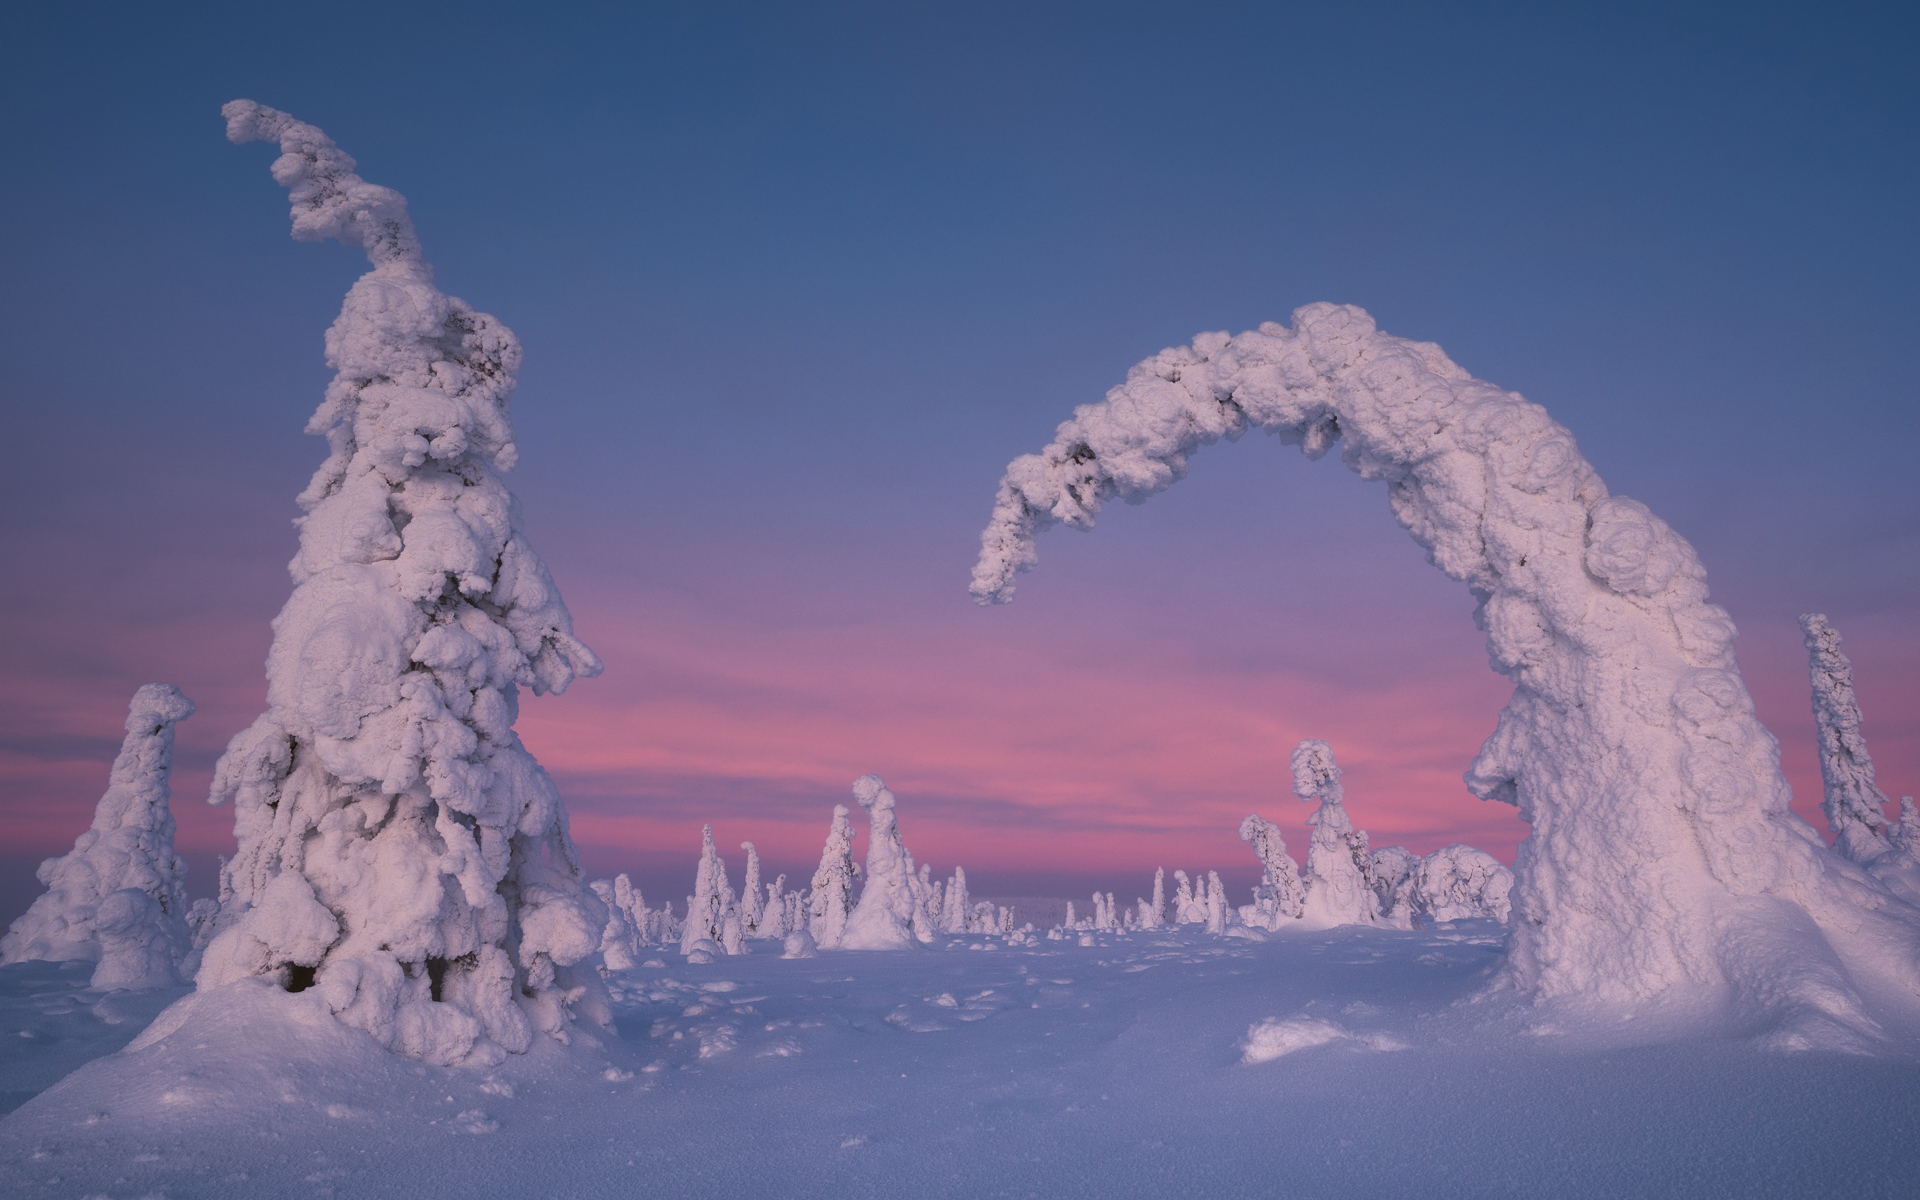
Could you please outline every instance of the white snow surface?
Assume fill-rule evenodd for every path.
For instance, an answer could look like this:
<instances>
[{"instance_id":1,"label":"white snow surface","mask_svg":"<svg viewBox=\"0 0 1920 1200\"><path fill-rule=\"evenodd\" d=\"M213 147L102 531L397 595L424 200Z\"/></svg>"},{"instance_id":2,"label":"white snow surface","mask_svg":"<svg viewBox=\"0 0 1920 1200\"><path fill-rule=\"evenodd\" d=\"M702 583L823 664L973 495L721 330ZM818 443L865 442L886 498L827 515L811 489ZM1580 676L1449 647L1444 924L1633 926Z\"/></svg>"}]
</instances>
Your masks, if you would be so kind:
<instances>
[{"instance_id":1,"label":"white snow surface","mask_svg":"<svg viewBox=\"0 0 1920 1200\"><path fill-rule=\"evenodd\" d=\"M175 724L194 713L194 705L173 685L149 684L138 688L130 704L123 743L89 828L78 837L70 854L41 863L36 876L47 889L0 939L0 963L82 960L93 963L92 986L106 989L163 988L180 982L180 968L192 949L185 886L186 864L175 851L175 822L168 805Z\"/></svg>"},{"instance_id":2,"label":"white snow surface","mask_svg":"<svg viewBox=\"0 0 1920 1200\"><path fill-rule=\"evenodd\" d=\"M238 850L224 871L218 933L206 948L196 983L210 993L253 978L313 991L309 1001L391 1048L432 1062L490 1061L605 1018L605 995L592 963L607 918L582 879L557 789L514 734L519 688L556 693L601 663L572 633L570 617L544 565L523 537L516 501L500 478L518 455L506 410L522 351L501 323L437 289L400 194L360 179L351 160L318 129L248 100L224 108L230 140L277 142L274 179L289 189L296 239L334 238L364 250L373 268L353 285L326 339L327 362L337 371L307 429L327 439L330 453L302 495L293 593L273 625L267 711L233 741L216 769L212 800L234 802Z\"/></svg>"},{"instance_id":3,"label":"white snow surface","mask_svg":"<svg viewBox=\"0 0 1920 1200\"><path fill-rule=\"evenodd\" d=\"M983 604L1011 599L1015 575L1036 563L1035 537L1057 522L1090 529L1107 499L1142 500L1181 479L1195 450L1259 427L1317 459L1340 442L1344 462L1363 478L1386 484L1392 512L1441 571L1470 588L1494 669L1511 677L1515 691L1465 778L1476 795L1517 805L1532 829L1516 858L1514 945L1495 984L1543 1001L1631 1010L1680 1003L1736 1021L1758 1009L1775 1014L1783 1038L1860 1049L1881 1043L1884 1023L1920 1008L1920 911L1831 849L1793 812L1775 741L1760 724L1734 658L1732 621L1707 599L1706 574L1691 546L1640 502L1610 494L1571 438L1539 405L1470 376L1434 345L1388 336L1358 307L1316 303L1240 336L1211 332L1140 362L1102 402L1079 407L1042 452L1015 459L1003 477L973 577L972 594Z\"/></svg>"},{"instance_id":4,"label":"white snow surface","mask_svg":"<svg viewBox=\"0 0 1920 1200\"><path fill-rule=\"evenodd\" d=\"M493 1066L443 1067L389 1054L376 1039L333 1018L315 989L291 995L258 978L195 994L146 1025L174 991L106 994L90 988L80 964L0 966L0 1095L0 1190L19 1200L320 1196L781 1197L1333 1197L1906 1197L1920 1171L1920 1029L1898 1029L1903 1057L1774 1053L1755 1047L1760 1021L1729 1037L1672 1041L1648 1019L1563 1021L1513 997L1475 998L1502 960L1500 928L1469 923L1421 932L1364 927L1218 940L1195 928L1108 933L967 953L980 936L942 942L942 950L675 959L611 975L612 1030L581 1030L567 1047L546 1038Z\"/></svg>"}]
</instances>

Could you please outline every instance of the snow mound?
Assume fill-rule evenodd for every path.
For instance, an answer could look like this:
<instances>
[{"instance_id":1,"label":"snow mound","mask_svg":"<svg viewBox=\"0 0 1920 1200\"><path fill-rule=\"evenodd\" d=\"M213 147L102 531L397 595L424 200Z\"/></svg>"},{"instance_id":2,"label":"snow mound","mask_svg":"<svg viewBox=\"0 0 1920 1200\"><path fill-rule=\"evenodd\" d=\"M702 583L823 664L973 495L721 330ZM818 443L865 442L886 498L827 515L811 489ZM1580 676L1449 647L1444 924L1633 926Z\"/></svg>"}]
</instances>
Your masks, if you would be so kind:
<instances>
[{"instance_id":1,"label":"snow mound","mask_svg":"<svg viewBox=\"0 0 1920 1200\"><path fill-rule=\"evenodd\" d=\"M1105 500L1140 501L1182 478L1196 449L1259 427L1317 459L1341 442L1343 461L1363 478L1386 484L1392 512L1436 567L1471 590L1494 669L1511 677L1516 689L1465 778L1476 795L1516 805L1532 828L1517 857L1512 951L1498 982L1534 998L1629 1008L1679 999L1726 1017L1754 1003L1815 1027L1833 1021L1871 1039L1878 1033L1861 1015L1868 996L1911 1017L1920 1005L1920 911L1833 851L1790 810L1776 743L1758 721L1734 657L1732 620L1708 599L1705 572L1691 546L1640 502L1611 495L1566 431L1537 404L1468 375L1436 346L1384 335L1358 307L1317 304L1238 336L1211 332L1138 363L1102 402L1079 407L1042 452L1013 460L1002 480L971 581L981 604L1011 600L1015 576L1036 564L1035 538L1054 523L1091 529ZM1796 976L1816 942L1837 966L1832 992L1811 988L1790 1002L1753 981ZM1753 941L1741 932L1754 903L1773 904L1815 932L1814 940Z\"/></svg>"},{"instance_id":2,"label":"snow mound","mask_svg":"<svg viewBox=\"0 0 1920 1200\"><path fill-rule=\"evenodd\" d=\"M1319 1018L1302 1016L1291 1018L1267 1018L1251 1026L1241 1046L1243 1064L1256 1064L1268 1062L1296 1052L1338 1042L1350 1043L1361 1048L1379 1051L1405 1050L1409 1044L1386 1034L1357 1035L1337 1023Z\"/></svg>"}]
</instances>

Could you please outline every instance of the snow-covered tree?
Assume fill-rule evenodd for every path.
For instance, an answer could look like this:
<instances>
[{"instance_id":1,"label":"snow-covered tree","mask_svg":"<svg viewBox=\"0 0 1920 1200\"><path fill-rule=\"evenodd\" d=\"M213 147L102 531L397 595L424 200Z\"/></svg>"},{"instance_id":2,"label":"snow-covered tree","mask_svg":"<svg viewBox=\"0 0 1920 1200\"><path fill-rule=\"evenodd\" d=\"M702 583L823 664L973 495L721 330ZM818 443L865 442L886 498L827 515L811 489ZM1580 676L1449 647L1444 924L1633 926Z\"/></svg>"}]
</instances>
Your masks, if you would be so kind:
<instances>
[{"instance_id":1,"label":"snow-covered tree","mask_svg":"<svg viewBox=\"0 0 1920 1200\"><path fill-rule=\"evenodd\" d=\"M1206 923L1208 932L1216 935L1225 933L1231 919L1233 911L1229 904L1222 881L1216 871L1210 869L1208 873L1206 896Z\"/></svg>"},{"instance_id":2,"label":"snow-covered tree","mask_svg":"<svg viewBox=\"0 0 1920 1200\"><path fill-rule=\"evenodd\" d=\"M0 962L85 960L98 963L91 984L99 988L147 988L179 983L178 968L191 949L184 884L186 866L175 850L175 823L168 805L175 724L193 714L194 705L171 684L145 684L135 692L125 724L126 734L89 828L78 837L68 855L41 862L36 877L47 889L0 939Z\"/></svg>"},{"instance_id":3,"label":"snow-covered tree","mask_svg":"<svg viewBox=\"0 0 1920 1200\"><path fill-rule=\"evenodd\" d=\"M607 920L603 930L600 949L603 966L609 971L625 971L637 967L640 934L634 927L629 911L618 902L615 880L591 880L590 887L606 908Z\"/></svg>"},{"instance_id":4,"label":"snow-covered tree","mask_svg":"<svg viewBox=\"0 0 1920 1200\"><path fill-rule=\"evenodd\" d=\"M1889 831L1888 840L1892 848L1912 860L1920 862L1920 811L1916 810L1914 796L1902 796L1900 800L1901 816Z\"/></svg>"},{"instance_id":5,"label":"snow-covered tree","mask_svg":"<svg viewBox=\"0 0 1920 1200\"><path fill-rule=\"evenodd\" d=\"M765 900L761 890L760 865L756 847L751 841L742 841L741 848L748 854L740 896L739 916L747 936L762 936L759 931L765 904Z\"/></svg>"},{"instance_id":6,"label":"snow-covered tree","mask_svg":"<svg viewBox=\"0 0 1920 1200\"><path fill-rule=\"evenodd\" d=\"M1810 658L1812 705L1820 746L1820 763L1824 788L1822 809L1834 837L1834 849L1857 863L1870 863L1887 852L1885 805L1888 799L1875 784L1874 769L1861 728L1862 717L1854 692L1851 663L1839 647L1841 639L1823 614L1805 614L1799 619Z\"/></svg>"},{"instance_id":7,"label":"snow-covered tree","mask_svg":"<svg viewBox=\"0 0 1920 1200\"><path fill-rule=\"evenodd\" d=\"M1308 928L1326 928L1340 925L1376 923L1379 913L1371 875L1371 861L1365 833L1355 829L1342 803L1341 773L1330 746L1320 739L1306 739L1294 750L1291 761L1295 794L1319 807L1307 820L1312 829L1303 884L1302 918Z\"/></svg>"},{"instance_id":8,"label":"snow-covered tree","mask_svg":"<svg viewBox=\"0 0 1920 1200\"><path fill-rule=\"evenodd\" d=\"M1610 494L1571 438L1540 406L1468 375L1435 346L1384 335L1360 308L1318 303L1246 334L1208 333L1138 364L1104 401L1080 407L1041 453L1015 459L1002 481L971 588L983 604L1011 599L1015 574L1036 563L1035 537L1056 522L1089 528L1108 499L1142 500L1181 479L1198 448L1260 427L1318 459L1338 442L1351 469L1387 486L1393 514L1440 570L1472 590L1494 668L1512 678L1516 690L1466 777L1476 795L1517 805L1532 830L1518 853L1511 946L1496 983L1541 1001L1564 997L1634 1006L1658 997L1779 1017L1777 1043L1863 1047L1882 1036L1869 1004L1920 1005L1920 912L1833 855L1792 812L1774 741L1757 720L1734 657L1732 621L1708 600L1705 573L1690 545L1640 503Z\"/></svg>"},{"instance_id":9,"label":"snow-covered tree","mask_svg":"<svg viewBox=\"0 0 1920 1200\"><path fill-rule=\"evenodd\" d=\"M1381 923L1409 930L1418 911L1417 876L1423 858L1398 845L1374 849L1371 853L1372 878L1379 909Z\"/></svg>"},{"instance_id":10,"label":"snow-covered tree","mask_svg":"<svg viewBox=\"0 0 1920 1200\"><path fill-rule=\"evenodd\" d=\"M826 949L841 946L848 919L854 908L854 880L858 872L852 853L854 834L847 805L836 805L822 855L809 891L809 929L817 945Z\"/></svg>"},{"instance_id":11,"label":"snow-covered tree","mask_svg":"<svg viewBox=\"0 0 1920 1200\"><path fill-rule=\"evenodd\" d=\"M934 928L923 901L917 871L899 833L894 797L877 775L867 774L854 782L854 797L869 814L869 839L864 886L838 946L843 949L878 950L908 948L934 939Z\"/></svg>"},{"instance_id":12,"label":"snow-covered tree","mask_svg":"<svg viewBox=\"0 0 1920 1200\"><path fill-rule=\"evenodd\" d=\"M332 1013L394 1049L437 1062L481 1061L528 1049L537 1030L565 1040L572 1019L608 1020L606 994L591 964L605 924L598 901L584 884L557 790L514 733L519 688L556 693L601 663L572 633L569 615L545 568L522 535L517 505L500 477L518 456L506 410L522 352L503 325L437 289L400 194L362 181L353 161L316 128L246 100L224 108L231 140L278 142L274 178L291 191L294 237L338 240L364 249L374 268L353 285L325 343L335 376L308 429L326 437L331 452L302 496L293 594L274 623L267 712L232 742L216 770L212 800L234 802L238 851L224 871L222 929L206 950L197 982L203 991L251 976L273 978L292 991L314 986Z\"/></svg>"},{"instance_id":13,"label":"snow-covered tree","mask_svg":"<svg viewBox=\"0 0 1920 1200\"><path fill-rule=\"evenodd\" d=\"M737 925L739 918L735 894L728 880L725 866L716 849L710 824L703 827L702 853L696 871L695 889L688 901L688 914L681 933L680 952L689 955L699 941L706 940L725 946L727 922L732 919ZM727 953L734 954L740 951L728 948Z\"/></svg>"},{"instance_id":14,"label":"snow-covered tree","mask_svg":"<svg viewBox=\"0 0 1920 1200\"><path fill-rule=\"evenodd\" d=\"M1208 918L1203 880L1198 893L1184 870L1176 869L1174 875L1176 882L1176 891L1173 903L1174 921L1178 924L1204 924Z\"/></svg>"},{"instance_id":15,"label":"snow-covered tree","mask_svg":"<svg viewBox=\"0 0 1920 1200\"><path fill-rule=\"evenodd\" d=\"M964 868L956 866L952 877L943 892L942 927L945 932L952 935L968 934L972 907Z\"/></svg>"},{"instance_id":16,"label":"snow-covered tree","mask_svg":"<svg viewBox=\"0 0 1920 1200\"><path fill-rule=\"evenodd\" d=\"M784 890L787 875L779 874L773 883L766 885L766 895L759 918L752 932L755 937L771 939L784 939L789 930L787 896Z\"/></svg>"},{"instance_id":17,"label":"snow-covered tree","mask_svg":"<svg viewBox=\"0 0 1920 1200\"><path fill-rule=\"evenodd\" d=\"M1156 929L1163 926L1166 902L1165 891L1165 872L1163 867L1157 867L1155 877L1151 901L1143 899L1137 901L1138 911L1138 926L1143 929Z\"/></svg>"},{"instance_id":18,"label":"snow-covered tree","mask_svg":"<svg viewBox=\"0 0 1920 1200\"><path fill-rule=\"evenodd\" d=\"M1415 877L1415 893L1420 910L1436 922L1488 917L1503 922L1508 920L1510 909L1509 895L1514 881L1513 872L1489 854L1471 846L1456 844L1437 850L1422 860Z\"/></svg>"},{"instance_id":19,"label":"snow-covered tree","mask_svg":"<svg viewBox=\"0 0 1920 1200\"><path fill-rule=\"evenodd\" d=\"M1239 829L1239 838L1251 844L1263 867L1263 879L1256 888L1253 909L1257 919L1246 922L1268 931L1280 928L1282 922L1297 919L1303 915L1304 888L1295 863L1287 853L1283 837L1277 825L1256 814L1248 814Z\"/></svg>"}]
</instances>

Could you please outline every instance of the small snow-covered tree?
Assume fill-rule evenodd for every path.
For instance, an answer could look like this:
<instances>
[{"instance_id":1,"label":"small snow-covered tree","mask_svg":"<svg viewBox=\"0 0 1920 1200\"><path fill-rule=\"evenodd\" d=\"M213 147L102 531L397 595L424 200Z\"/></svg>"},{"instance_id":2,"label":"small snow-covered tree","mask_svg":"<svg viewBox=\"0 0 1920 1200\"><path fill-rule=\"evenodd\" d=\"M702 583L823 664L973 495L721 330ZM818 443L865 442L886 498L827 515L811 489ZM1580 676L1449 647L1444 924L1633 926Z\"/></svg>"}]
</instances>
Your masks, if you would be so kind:
<instances>
[{"instance_id":1,"label":"small snow-covered tree","mask_svg":"<svg viewBox=\"0 0 1920 1200\"><path fill-rule=\"evenodd\" d=\"M267 711L232 742L216 770L212 800L234 803L238 851L224 870L222 928L205 952L197 982L203 992L248 977L272 978L291 991L315 986L329 1011L393 1049L436 1062L487 1061L527 1049L540 1030L565 1041L572 1020L609 1021L606 993L592 964L606 920L582 876L557 789L514 733L519 689L557 693L601 663L578 639L548 571L523 536L517 504L500 477L518 457L506 410L522 351L503 324L437 289L400 194L362 181L352 160L318 129L248 100L224 107L230 140L278 142L274 178L291 191L294 237L338 240L365 250L373 269L353 285L325 343L335 376L308 429L327 438L330 453L303 495L293 593L274 624Z\"/></svg>"},{"instance_id":2,"label":"small snow-covered tree","mask_svg":"<svg viewBox=\"0 0 1920 1200\"><path fill-rule=\"evenodd\" d=\"M1912 796L1902 796L1900 800L1901 816L1888 832L1888 840L1891 847L1909 859L1920 862L1920 813Z\"/></svg>"},{"instance_id":3,"label":"small snow-covered tree","mask_svg":"<svg viewBox=\"0 0 1920 1200\"><path fill-rule=\"evenodd\" d=\"M848 919L854 907L854 880L858 872L852 853L854 834L847 805L836 805L820 861L809 891L809 929L817 945L823 948L834 948L841 945Z\"/></svg>"},{"instance_id":4,"label":"small snow-covered tree","mask_svg":"<svg viewBox=\"0 0 1920 1200\"><path fill-rule=\"evenodd\" d=\"M1840 638L1823 614L1805 614L1799 619L1809 653L1813 711L1818 733L1824 791L1822 809L1834 837L1834 849L1857 863L1870 863L1887 852L1885 805L1888 799L1875 783L1874 769L1861 728L1862 716L1854 693L1852 667L1840 646Z\"/></svg>"},{"instance_id":5,"label":"small snow-covered tree","mask_svg":"<svg viewBox=\"0 0 1920 1200\"><path fill-rule=\"evenodd\" d=\"M731 919L737 924L739 919L735 895L728 880L725 866L716 849L710 824L703 827L702 850L696 873L695 889L688 901L688 914L681 933L680 950L683 955L691 953L696 943L705 939L725 947L727 922ZM728 954L739 952L729 948Z\"/></svg>"},{"instance_id":6,"label":"small snow-covered tree","mask_svg":"<svg viewBox=\"0 0 1920 1200\"><path fill-rule=\"evenodd\" d=\"M1232 913L1222 881L1215 870L1209 870L1208 874L1206 900L1206 923L1208 932L1216 935L1224 933L1229 925Z\"/></svg>"},{"instance_id":7,"label":"small snow-covered tree","mask_svg":"<svg viewBox=\"0 0 1920 1200\"><path fill-rule=\"evenodd\" d=\"M1415 891L1419 908L1436 922L1488 917L1506 923L1510 912L1510 894L1514 880L1512 871L1489 854L1471 846L1456 844L1437 850L1423 859L1416 873Z\"/></svg>"},{"instance_id":8,"label":"small snow-covered tree","mask_svg":"<svg viewBox=\"0 0 1920 1200\"><path fill-rule=\"evenodd\" d=\"M864 886L839 944L842 949L880 950L909 948L918 943L933 941L934 931L920 894L918 874L899 833L894 796L877 775L868 774L854 782L854 797L869 814L869 839Z\"/></svg>"},{"instance_id":9,"label":"small snow-covered tree","mask_svg":"<svg viewBox=\"0 0 1920 1200\"><path fill-rule=\"evenodd\" d=\"M945 890L943 900L943 929L947 934L962 935L969 932L972 903L969 894L966 876L963 867L956 866L952 877Z\"/></svg>"},{"instance_id":10,"label":"small snow-covered tree","mask_svg":"<svg viewBox=\"0 0 1920 1200\"><path fill-rule=\"evenodd\" d=\"M1166 901L1165 892L1165 873L1163 868L1157 866L1151 900L1139 900L1139 926L1144 929L1155 929L1163 926Z\"/></svg>"},{"instance_id":11,"label":"small snow-covered tree","mask_svg":"<svg viewBox=\"0 0 1920 1200\"><path fill-rule=\"evenodd\" d=\"M771 939L784 939L791 927L787 919L788 911L787 896L784 890L787 875L782 873L770 884L766 885L766 895L761 914L753 932L756 937Z\"/></svg>"},{"instance_id":12,"label":"small snow-covered tree","mask_svg":"<svg viewBox=\"0 0 1920 1200\"><path fill-rule=\"evenodd\" d=\"M1305 873L1302 918L1309 928L1326 928L1340 925L1376 923L1379 905L1374 893L1365 834L1355 829L1342 803L1341 773L1329 744L1320 739L1306 739L1293 751L1291 763L1295 793L1302 799L1319 806L1308 822L1312 829Z\"/></svg>"},{"instance_id":13,"label":"small snow-covered tree","mask_svg":"<svg viewBox=\"0 0 1920 1200\"><path fill-rule=\"evenodd\" d=\"M194 705L171 684L147 684L135 691L125 724L126 734L91 823L66 856L42 862L36 876L46 889L0 940L0 962L88 960L98 963L91 983L98 988L147 988L179 983L178 968L191 949L184 884L186 865L175 851L175 823L168 804L175 724L193 714Z\"/></svg>"},{"instance_id":14,"label":"small snow-covered tree","mask_svg":"<svg viewBox=\"0 0 1920 1200\"><path fill-rule=\"evenodd\" d=\"M602 879L590 881L590 887L606 908L607 919L603 930L600 949L602 964L607 971L623 971L633 969L638 963L638 949L640 938L634 927L628 910L618 902L615 881Z\"/></svg>"},{"instance_id":15,"label":"small snow-covered tree","mask_svg":"<svg viewBox=\"0 0 1920 1200\"><path fill-rule=\"evenodd\" d=\"M1375 849L1371 852L1372 875L1381 921L1399 928L1410 929L1418 909L1417 888L1417 874L1422 861L1421 857L1400 846L1388 846Z\"/></svg>"},{"instance_id":16,"label":"small snow-covered tree","mask_svg":"<svg viewBox=\"0 0 1920 1200\"><path fill-rule=\"evenodd\" d=\"M761 890L760 865L757 849L752 841L742 841L741 848L748 854L739 901L739 915L746 936L764 936L758 932L764 911L765 900Z\"/></svg>"},{"instance_id":17,"label":"small snow-covered tree","mask_svg":"<svg viewBox=\"0 0 1920 1200\"><path fill-rule=\"evenodd\" d=\"M1176 891L1174 899L1174 919L1177 924L1203 924L1208 919L1204 891L1204 881L1198 896L1192 882L1183 870L1176 868L1174 875L1176 882Z\"/></svg>"},{"instance_id":18,"label":"small snow-covered tree","mask_svg":"<svg viewBox=\"0 0 1920 1200\"><path fill-rule=\"evenodd\" d=\"M1263 866L1263 880L1256 890L1254 909L1259 918L1258 927L1270 930L1281 928L1281 922L1300 918L1303 912L1304 888L1295 863L1287 853L1284 841L1278 826L1256 814L1248 814L1239 829L1239 838L1251 844Z\"/></svg>"}]
</instances>

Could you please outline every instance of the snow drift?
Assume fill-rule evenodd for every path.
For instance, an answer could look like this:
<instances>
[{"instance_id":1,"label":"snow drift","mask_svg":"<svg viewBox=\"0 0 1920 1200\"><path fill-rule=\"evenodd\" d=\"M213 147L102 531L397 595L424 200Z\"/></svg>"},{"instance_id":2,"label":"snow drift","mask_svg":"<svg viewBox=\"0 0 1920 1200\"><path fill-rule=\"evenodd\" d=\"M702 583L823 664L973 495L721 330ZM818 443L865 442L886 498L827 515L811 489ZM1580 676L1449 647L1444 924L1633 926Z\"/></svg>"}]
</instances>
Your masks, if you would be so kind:
<instances>
[{"instance_id":1,"label":"snow drift","mask_svg":"<svg viewBox=\"0 0 1920 1200\"><path fill-rule=\"evenodd\" d=\"M1387 336L1358 307L1317 304L1238 336L1212 332L1139 363L1103 402L1078 408L1041 453L1015 459L1002 480L971 587L982 604L1011 600L1015 575L1036 563L1035 537L1058 522L1090 529L1106 499L1142 500L1179 480L1197 448L1260 427L1318 459L1340 441L1345 463L1363 478L1387 485L1391 510L1438 568L1473 591L1493 667L1513 679L1515 691L1465 778L1476 795L1516 805L1533 829L1517 855L1512 948L1500 980L1530 997L1636 1006L1662 999L1690 1012L1733 1014L1779 1044L1865 1049L1882 1036L1866 997L1911 1015L1920 1004L1920 913L1828 847L1792 812L1775 742L1758 721L1734 658L1732 621L1709 601L1704 570L1690 545L1638 501L1611 495L1566 431L1538 405L1467 375L1436 346Z\"/></svg>"},{"instance_id":2,"label":"snow drift","mask_svg":"<svg viewBox=\"0 0 1920 1200\"><path fill-rule=\"evenodd\" d=\"M0 963L84 960L98 963L92 978L93 987L129 989L160 987L179 983L178 968L190 949L184 882L186 866L175 850L175 823L168 806L175 724L194 713L194 705L175 686L151 683L136 690L125 725L126 735L89 829L81 834L68 855L42 862L36 876L47 889L0 939Z\"/></svg>"},{"instance_id":3,"label":"snow drift","mask_svg":"<svg viewBox=\"0 0 1920 1200\"><path fill-rule=\"evenodd\" d=\"M337 1018L408 1054L446 1064L526 1051L538 1032L564 1039L573 1018L604 1019L606 994L591 963L606 921L600 903L584 885L557 790L514 733L519 688L556 693L601 663L572 633L570 617L544 565L522 536L516 501L499 477L517 458L506 406L522 356L517 340L499 321L438 290L399 193L362 181L352 160L318 129L248 100L224 107L230 140L278 142L273 177L290 191L296 239L336 239L364 250L373 268L353 285L325 343L335 375L307 430L327 438L330 452L302 496L293 594L274 623L267 711L232 742L217 768L211 800L234 803L238 851L224 871L222 914L196 981L202 991L261 976L291 991L313 987Z\"/></svg>"}]
</instances>

